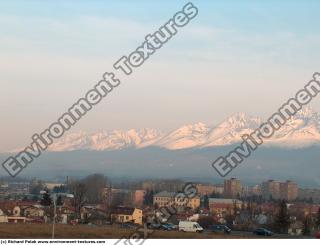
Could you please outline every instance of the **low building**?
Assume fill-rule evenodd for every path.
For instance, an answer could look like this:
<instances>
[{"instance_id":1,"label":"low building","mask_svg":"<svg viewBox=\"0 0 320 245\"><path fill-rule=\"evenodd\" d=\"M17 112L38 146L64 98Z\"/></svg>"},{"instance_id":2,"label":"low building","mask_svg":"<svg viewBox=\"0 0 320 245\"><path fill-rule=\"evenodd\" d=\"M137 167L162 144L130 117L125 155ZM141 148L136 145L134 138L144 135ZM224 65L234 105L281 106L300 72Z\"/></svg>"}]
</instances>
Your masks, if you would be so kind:
<instances>
[{"instance_id":1,"label":"low building","mask_svg":"<svg viewBox=\"0 0 320 245\"><path fill-rule=\"evenodd\" d=\"M185 207L187 207L193 209L193 210L199 208L200 206L200 197L198 196L196 196L192 198L188 198L186 199L187 201L185 205ZM177 201L178 198L176 198L175 201L175 203L178 203L178 199Z\"/></svg>"},{"instance_id":2,"label":"low building","mask_svg":"<svg viewBox=\"0 0 320 245\"><path fill-rule=\"evenodd\" d=\"M210 196L211 194L215 192L215 186L210 184L198 184L196 185L197 191L197 193L202 196L206 195Z\"/></svg>"},{"instance_id":3,"label":"low building","mask_svg":"<svg viewBox=\"0 0 320 245\"><path fill-rule=\"evenodd\" d=\"M224 185L214 185L214 193L217 194L221 194L221 196L224 192Z\"/></svg>"},{"instance_id":4,"label":"low building","mask_svg":"<svg viewBox=\"0 0 320 245\"><path fill-rule=\"evenodd\" d=\"M6 215L11 216L20 216L21 210L19 206L18 206L16 202L12 201L5 201L0 203L0 212Z\"/></svg>"},{"instance_id":5,"label":"low building","mask_svg":"<svg viewBox=\"0 0 320 245\"><path fill-rule=\"evenodd\" d=\"M47 189L52 190L56 187L65 186L65 184L61 183L57 183L47 182L43 184L45 185Z\"/></svg>"},{"instance_id":6,"label":"low building","mask_svg":"<svg viewBox=\"0 0 320 245\"><path fill-rule=\"evenodd\" d=\"M8 217L0 208L0 223L8 223Z\"/></svg>"},{"instance_id":7,"label":"low building","mask_svg":"<svg viewBox=\"0 0 320 245\"><path fill-rule=\"evenodd\" d=\"M158 206L159 207L164 207L168 205L172 205L172 204L175 200L176 193L175 192L171 192L163 191L158 193L153 196L153 204Z\"/></svg>"},{"instance_id":8,"label":"low building","mask_svg":"<svg viewBox=\"0 0 320 245\"><path fill-rule=\"evenodd\" d=\"M209 198L209 208L211 212L216 213L222 213L224 212L233 213L234 206L235 207L239 209L240 209L242 205L242 201L235 199L216 198Z\"/></svg>"},{"instance_id":9,"label":"low building","mask_svg":"<svg viewBox=\"0 0 320 245\"><path fill-rule=\"evenodd\" d=\"M25 217L17 216L12 216L8 217L8 222L11 223L25 223L29 220Z\"/></svg>"},{"instance_id":10,"label":"low building","mask_svg":"<svg viewBox=\"0 0 320 245\"><path fill-rule=\"evenodd\" d=\"M8 223L8 216L6 215L0 215L0 223Z\"/></svg>"},{"instance_id":11,"label":"low building","mask_svg":"<svg viewBox=\"0 0 320 245\"><path fill-rule=\"evenodd\" d=\"M113 188L107 187L109 188L104 188L104 196L106 197L106 201L112 206L131 206L134 201L134 194L132 190L126 189L119 189Z\"/></svg>"},{"instance_id":12,"label":"low building","mask_svg":"<svg viewBox=\"0 0 320 245\"><path fill-rule=\"evenodd\" d=\"M90 206L84 206L81 210L81 219L88 223L91 223L96 225L100 225L104 224L108 217L106 211L106 210L98 208L97 206L92 205ZM69 210L65 209L61 215L62 218L64 218L60 220L63 222L68 222L69 219L70 221L70 216L68 213L72 210Z\"/></svg>"},{"instance_id":13,"label":"low building","mask_svg":"<svg viewBox=\"0 0 320 245\"><path fill-rule=\"evenodd\" d=\"M172 192L163 191L154 195L153 200L153 204L159 206L157 207L173 206L181 208L185 208L196 209L201 206L200 205L200 197L198 196L192 197L194 198L189 198L182 193L178 193Z\"/></svg>"},{"instance_id":14,"label":"low building","mask_svg":"<svg viewBox=\"0 0 320 245\"><path fill-rule=\"evenodd\" d=\"M320 203L320 189L311 189L305 188L307 189L298 189L298 197L300 200L309 201L309 202L311 201L316 203Z\"/></svg>"},{"instance_id":15,"label":"low building","mask_svg":"<svg viewBox=\"0 0 320 245\"><path fill-rule=\"evenodd\" d=\"M39 206L28 206L30 207L26 207L22 209L23 214L25 217L40 218L44 217L45 212L43 208Z\"/></svg>"},{"instance_id":16,"label":"low building","mask_svg":"<svg viewBox=\"0 0 320 245\"><path fill-rule=\"evenodd\" d=\"M3 223L8 223L6 222L13 223L24 223L28 220L27 219L26 217L21 217L21 210L19 206L17 206L17 203L13 201L5 201L0 203L0 214L1 218L0 218Z\"/></svg>"},{"instance_id":17,"label":"low building","mask_svg":"<svg viewBox=\"0 0 320 245\"><path fill-rule=\"evenodd\" d=\"M295 236L299 236L303 234L303 223L300 221L296 221L292 223L291 223L288 229L288 234Z\"/></svg>"},{"instance_id":18,"label":"low building","mask_svg":"<svg viewBox=\"0 0 320 245\"><path fill-rule=\"evenodd\" d=\"M142 220L143 214L141 209L128 207L118 207L111 211L111 218L113 222L124 223L133 223L142 225Z\"/></svg>"},{"instance_id":19,"label":"low building","mask_svg":"<svg viewBox=\"0 0 320 245\"><path fill-rule=\"evenodd\" d=\"M257 196L261 195L261 185L256 185L252 187L251 187L249 195L257 195Z\"/></svg>"}]
</instances>

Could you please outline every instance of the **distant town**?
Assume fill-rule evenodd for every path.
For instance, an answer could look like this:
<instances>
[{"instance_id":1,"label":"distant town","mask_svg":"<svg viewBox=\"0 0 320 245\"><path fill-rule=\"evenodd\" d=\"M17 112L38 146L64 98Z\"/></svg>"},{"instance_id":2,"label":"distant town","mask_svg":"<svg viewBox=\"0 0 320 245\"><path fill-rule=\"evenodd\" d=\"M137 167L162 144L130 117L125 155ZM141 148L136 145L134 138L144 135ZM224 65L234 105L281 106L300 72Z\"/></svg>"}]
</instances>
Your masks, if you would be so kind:
<instances>
[{"instance_id":1,"label":"distant town","mask_svg":"<svg viewBox=\"0 0 320 245\"><path fill-rule=\"evenodd\" d=\"M311 236L320 229L320 189L302 189L292 180L267 180L252 186L247 186L239 179L235 178L225 179L223 183L218 184L206 183L190 183L197 191L183 205L179 205L178 195L182 193L186 182L178 179L158 179L127 181L112 183L106 176L99 174L94 174L80 179L66 177L65 181L60 183L47 182L39 179L25 180L16 180L4 179L0 180L0 223L25 223L51 224L53 221L58 224L73 225L83 224L99 226L115 226L130 229L146 225L149 229L170 231L175 230L182 230L178 223L185 222L195 222L203 230L217 229L211 227L222 227L223 233L227 233L244 234L251 233L258 229L265 229L274 233L290 236ZM165 218L161 213L161 208L168 207L174 208L175 212ZM154 216L159 221L155 225Z\"/></svg>"}]
</instances>

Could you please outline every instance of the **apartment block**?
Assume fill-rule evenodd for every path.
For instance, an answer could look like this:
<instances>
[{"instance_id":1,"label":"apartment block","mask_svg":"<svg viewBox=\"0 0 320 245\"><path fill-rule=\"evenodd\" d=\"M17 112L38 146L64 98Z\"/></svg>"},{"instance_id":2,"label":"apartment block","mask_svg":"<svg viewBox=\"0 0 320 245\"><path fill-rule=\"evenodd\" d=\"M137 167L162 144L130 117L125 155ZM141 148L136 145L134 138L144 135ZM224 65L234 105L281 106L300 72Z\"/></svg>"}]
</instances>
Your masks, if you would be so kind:
<instances>
[{"instance_id":1,"label":"apartment block","mask_svg":"<svg viewBox=\"0 0 320 245\"><path fill-rule=\"evenodd\" d=\"M267 200L272 199L279 199L280 197L280 182L278 181L273 180L270 180L263 182L261 186L261 193L263 198Z\"/></svg>"},{"instance_id":2,"label":"apartment block","mask_svg":"<svg viewBox=\"0 0 320 245\"><path fill-rule=\"evenodd\" d=\"M286 200L290 201L293 200L297 199L298 195L298 186L295 182L288 180L286 182L282 183L280 183L280 198Z\"/></svg>"},{"instance_id":3,"label":"apartment block","mask_svg":"<svg viewBox=\"0 0 320 245\"><path fill-rule=\"evenodd\" d=\"M241 196L242 190L242 186L240 180L239 180L235 178L230 178L232 179L226 180L224 182L224 196L227 198L236 198L240 196Z\"/></svg>"},{"instance_id":4,"label":"apartment block","mask_svg":"<svg viewBox=\"0 0 320 245\"><path fill-rule=\"evenodd\" d=\"M273 180L269 180L267 181L262 183L261 188L261 192L264 199L269 200L270 198L275 199L281 199L289 201L294 200L298 197L298 186L295 182L288 180L285 182L281 182Z\"/></svg>"}]
</instances>

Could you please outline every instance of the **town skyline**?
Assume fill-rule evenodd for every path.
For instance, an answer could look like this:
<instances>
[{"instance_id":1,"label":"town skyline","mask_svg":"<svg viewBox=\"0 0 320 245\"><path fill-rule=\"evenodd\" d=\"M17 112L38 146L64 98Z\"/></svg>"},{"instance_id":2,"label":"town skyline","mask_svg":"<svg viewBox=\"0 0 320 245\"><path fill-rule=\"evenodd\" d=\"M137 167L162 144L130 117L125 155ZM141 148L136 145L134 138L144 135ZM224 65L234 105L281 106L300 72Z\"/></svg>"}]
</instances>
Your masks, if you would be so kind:
<instances>
[{"instance_id":1,"label":"town skyline","mask_svg":"<svg viewBox=\"0 0 320 245\"><path fill-rule=\"evenodd\" d=\"M184 229L183 222L194 222L199 229L208 231L218 223L226 226L229 231L224 234L231 234L236 238L240 236L248 238L259 234L257 228L262 226L279 233L269 232L269 236L287 238L310 237L320 224L320 189L315 193L308 193L315 196L307 196L306 190L299 190L296 182L290 181L283 182L271 180L263 182L258 186L249 189L237 178L227 178L222 185L216 185L205 183L187 182L180 180L143 180L139 182L131 182L113 183L107 177L100 174L93 174L81 179L68 177L64 183L51 183L36 179L23 183L14 182L0 183L0 226L10 223L18 223L22 224L39 223L46 225L52 223L52 204L58 215L56 219L56 226L70 224L75 225L89 222L107 229L125 229L139 228L145 224L150 230L150 236L156 234L165 237L166 233L160 235L159 231L170 231L173 236L178 235L172 231ZM306 225L305 220L309 220L311 222ZM237 233L231 230L238 229ZM115 234L111 237L118 238ZM285 217L282 212L287 213ZM63 236L68 237L67 233Z\"/></svg>"},{"instance_id":2,"label":"town skyline","mask_svg":"<svg viewBox=\"0 0 320 245\"><path fill-rule=\"evenodd\" d=\"M124 184L128 186L134 186L139 185L144 186L143 189L152 189L154 188L152 183L164 183L167 181L174 183L193 183L198 187L198 191L202 193L211 194L214 192L228 198L237 198L239 194L246 196L253 195L260 195L267 201L272 195L272 199L276 200L280 200L284 199L288 201L294 200L300 196L304 198L308 195L305 191L317 191L314 197L320 202L320 187L312 187L306 188L302 186L294 180L286 179L264 179L259 182L247 184L243 179L232 177L225 178L219 181L218 180L210 182L192 180L187 178L183 179L176 178L172 179L160 178L145 178L129 180L127 179L115 179L105 176L108 181L108 186L112 188ZM27 184L33 181L40 181L47 184L51 189L54 187L64 185L70 180L80 180L86 177L66 176L63 179L61 176L60 180L53 181L52 179L38 178L35 177L12 179L4 177L0 177L0 184L6 186L10 183L17 183ZM149 187L145 187L143 183L148 183ZM176 190L179 188L175 186ZM311 195L306 198L312 197Z\"/></svg>"}]
</instances>

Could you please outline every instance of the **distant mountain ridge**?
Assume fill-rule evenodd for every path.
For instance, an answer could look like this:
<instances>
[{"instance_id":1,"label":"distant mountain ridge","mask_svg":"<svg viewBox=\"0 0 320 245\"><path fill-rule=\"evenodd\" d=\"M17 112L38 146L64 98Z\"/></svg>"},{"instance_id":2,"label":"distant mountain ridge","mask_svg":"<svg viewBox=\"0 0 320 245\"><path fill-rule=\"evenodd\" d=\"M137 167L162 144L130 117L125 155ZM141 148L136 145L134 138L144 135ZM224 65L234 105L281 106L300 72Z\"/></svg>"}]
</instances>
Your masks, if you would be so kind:
<instances>
[{"instance_id":1,"label":"distant mountain ridge","mask_svg":"<svg viewBox=\"0 0 320 245\"><path fill-rule=\"evenodd\" d=\"M199 148L230 145L241 141L241 136L251 132L260 126L263 121L257 117L251 117L243 113L236 113L225 120L221 123L215 126L209 126L200 122L195 124L185 125L166 134L158 130L149 128L141 129L121 130L105 131L97 133L90 133L82 132L69 134L58 140L54 144L49 147L51 151L93 150L119 150L129 148L142 148L150 146L155 146L171 150L193 148ZM302 147L309 145L320 143L320 114L314 111L309 107L298 112L295 116L276 132L274 136L266 141L266 145L271 145L285 147Z\"/></svg>"},{"instance_id":2,"label":"distant mountain ridge","mask_svg":"<svg viewBox=\"0 0 320 245\"><path fill-rule=\"evenodd\" d=\"M120 178L185 178L201 181L214 179L219 181L220 177L212 167L212 162L219 157L227 154L236 147L241 140L242 135L258 128L263 121L256 117L250 117L243 113L237 113L215 126L209 126L203 123L199 123L183 126L166 134L154 129L125 130L116 130L89 134L84 132L69 134L55 142L50 149L26 168L22 174L26 176L85 176L91 173L99 172L109 176ZM263 180L272 179L284 180L290 179L309 187L320 187L320 173L319 169L320 149L320 115L307 108L301 111L288 122L271 138L263 145L268 147L260 147L238 167L233 171L230 177L236 177L252 183L259 183ZM0 159L3 161L9 157L9 153L0 154Z\"/></svg>"}]
</instances>

